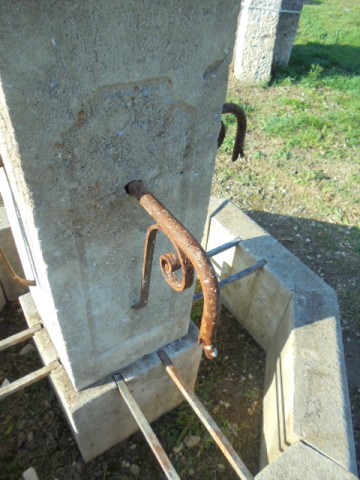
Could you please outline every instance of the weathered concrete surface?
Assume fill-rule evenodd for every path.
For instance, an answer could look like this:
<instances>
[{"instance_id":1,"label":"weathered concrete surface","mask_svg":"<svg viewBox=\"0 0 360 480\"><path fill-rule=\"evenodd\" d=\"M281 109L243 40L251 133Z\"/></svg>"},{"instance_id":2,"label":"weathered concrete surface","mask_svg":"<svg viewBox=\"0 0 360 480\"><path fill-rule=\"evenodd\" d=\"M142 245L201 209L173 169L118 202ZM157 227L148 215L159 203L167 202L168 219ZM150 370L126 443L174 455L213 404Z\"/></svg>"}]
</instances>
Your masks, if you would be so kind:
<instances>
[{"instance_id":1,"label":"weathered concrete surface","mask_svg":"<svg viewBox=\"0 0 360 480\"><path fill-rule=\"evenodd\" d=\"M21 258L27 278L36 278L38 286L30 290L70 379L80 389L187 333L193 292L174 294L165 283L155 264L149 303L145 310L135 311L130 307L138 301L145 230L152 222L135 201L123 189L128 182L139 178L199 239L205 221L218 136L220 116L225 94L239 7L238 0L217 1L197 2L190 1L110 2L103 0L30 2L7 0L0 2L2 25L0 32L0 148L11 190L5 201L8 212L13 201L11 225L18 223L17 231L22 233ZM170 246L164 240L156 251L162 253Z\"/></svg>"},{"instance_id":2,"label":"weathered concrete surface","mask_svg":"<svg viewBox=\"0 0 360 480\"><path fill-rule=\"evenodd\" d=\"M221 299L225 305L267 352L263 410L264 414L261 462L262 467L271 464L284 454L290 445L302 440L344 469L356 474L356 465L351 416L337 300L334 291L320 278L253 221L233 205L229 204L212 219L209 235L208 250L239 237L243 239L237 247L214 257L214 264L218 273L222 278L235 273L263 258L268 262L264 269L222 290ZM221 204L221 200L213 200L210 204L210 214Z\"/></svg>"},{"instance_id":3,"label":"weathered concrete surface","mask_svg":"<svg viewBox=\"0 0 360 480\"><path fill-rule=\"evenodd\" d=\"M51 381L84 460L88 461L137 431L138 427L121 396L111 375L79 392L74 389L64 369L60 367L51 373ZM153 353L134 363L121 371L130 390L146 417L150 422L174 408L183 401L183 397L166 372L157 354ZM194 388L202 350L197 344L198 329L191 323L187 335L164 348L184 379L190 387ZM45 329L35 333L34 340L45 365L57 358L57 353ZM30 293L20 299L25 316L29 326L33 326L41 321Z\"/></svg>"},{"instance_id":4,"label":"weathered concrete surface","mask_svg":"<svg viewBox=\"0 0 360 480\"><path fill-rule=\"evenodd\" d=\"M300 13L295 13L296 12L301 12L303 6L304 0L282 0L281 9L285 11L280 13L279 20L276 31L276 37L273 55L273 66L279 66L283 67L287 65L290 59L291 53L295 38L300 18ZM294 13L289 13L286 11L294 12Z\"/></svg>"},{"instance_id":5,"label":"weathered concrete surface","mask_svg":"<svg viewBox=\"0 0 360 480\"><path fill-rule=\"evenodd\" d=\"M241 83L254 84L261 82L266 82L270 80L274 49L277 29L279 21L279 11L283 0L242 0L237 37L235 48L234 67L234 72L235 76Z\"/></svg>"},{"instance_id":6,"label":"weathered concrete surface","mask_svg":"<svg viewBox=\"0 0 360 480\"><path fill-rule=\"evenodd\" d=\"M298 442L290 447L274 462L255 476L256 480L356 480L357 477L326 457L321 453L302 442Z\"/></svg>"},{"instance_id":7,"label":"weathered concrete surface","mask_svg":"<svg viewBox=\"0 0 360 480\"><path fill-rule=\"evenodd\" d=\"M0 206L0 244L16 273L23 278L24 274L21 264L10 227L5 208ZM28 292L28 289L16 283L12 278L2 262L0 260L0 282L7 299L10 301L14 300Z\"/></svg>"}]
</instances>

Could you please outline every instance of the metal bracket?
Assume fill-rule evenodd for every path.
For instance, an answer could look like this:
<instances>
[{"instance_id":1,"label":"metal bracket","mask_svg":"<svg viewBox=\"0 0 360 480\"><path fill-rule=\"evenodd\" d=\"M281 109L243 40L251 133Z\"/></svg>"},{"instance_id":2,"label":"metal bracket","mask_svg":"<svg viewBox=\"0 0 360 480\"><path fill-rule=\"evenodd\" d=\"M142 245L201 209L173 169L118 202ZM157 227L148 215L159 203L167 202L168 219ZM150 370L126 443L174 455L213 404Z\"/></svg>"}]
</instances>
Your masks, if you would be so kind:
<instances>
[{"instance_id":1,"label":"metal bracket","mask_svg":"<svg viewBox=\"0 0 360 480\"><path fill-rule=\"evenodd\" d=\"M188 387L169 357L164 350L157 351L157 353L169 376L182 394L208 431L240 479L245 480L254 480L254 478L233 448L219 427L193 391ZM124 400L128 406L134 418L145 437L161 466L167 478L171 480L181 480L174 468L152 429L131 393L124 379L121 374L115 374L113 378Z\"/></svg>"},{"instance_id":2,"label":"metal bracket","mask_svg":"<svg viewBox=\"0 0 360 480\"><path fill-rule=\"evenodd\" d=\"M130 391L124 379L120 373L116 373L113 377L116 384L124 400L152 450L166 476L170 480L181 480L167 455L162 447L150 425Z\"/></svg>"},{"instance_id":3,"label":"metal bracket","mask_svg":"<svg viewBox=\"0 0 360 480\"><path fill-rule=\"evenodd\" d=\"M5 338L5 339L0 341L0 351L2 351L17 344L29 339L33 337L37 331L41 330L44 326L40 323L33 327L22 331L9 337Z\"/></svg>"},{"instance_id":4,"label":"metal bracket","mask_svg":"<svg viewBox=\"0 0 360 480\"><path fill-rule=\"evenodd\" d=\"M58 360L54 360L49 364L28 374L13 382L5 386L0 388L0 401L10 395L19 391L32 384L49 376L52 371L60 366L60 362ZM43 325L40 323L30 328L22 331L16 334L6 338L0 341L0 351L2 351L17 344L32 338L37 332L43 328Z\"/></svg>"},{"instance_id":5,"label":"metal bracket","mask_svg":"<svg viewBox=\"0 0 360 480\"><path fill-rule=\"evenodd\" d=\"M2 400L11 394L15 393L32 384L49 376L52 371L60 366L59 360L55 360L49 364L39 369L34 371L27 375L5 386L0 388L0 400Z\"/></svg>"},{"instance_id":6,"label":"metal bracket","mask_svg":"<svg viewBox=\"0 0 360 480\"><path fill-rule=\"evenodd\" d=\"M220 290L224 287L239 280L244 278L261 269L267 264L267 260L263 259L251 266L219 282L218 286ZM200 293L195 295L194 294L193 300L194 302L202 299L204 294ZM218 247L219 249L222 247Z\"/></svg>"}]
</instances>

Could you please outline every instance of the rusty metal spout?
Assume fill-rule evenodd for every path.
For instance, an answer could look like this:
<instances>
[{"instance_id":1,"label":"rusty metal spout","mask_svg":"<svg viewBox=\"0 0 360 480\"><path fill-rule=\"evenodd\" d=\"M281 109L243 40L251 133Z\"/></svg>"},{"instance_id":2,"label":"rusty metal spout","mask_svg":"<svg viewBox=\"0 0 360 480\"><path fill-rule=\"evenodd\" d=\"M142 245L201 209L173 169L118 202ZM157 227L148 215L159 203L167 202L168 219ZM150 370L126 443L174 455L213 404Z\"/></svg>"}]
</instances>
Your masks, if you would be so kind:
<instances>
[{"instance_id":1,"label":"rusty metal spout","mask_svg":"<svg viewBox=\"0 0 360 480\"><path fill-rule=\"evenodd\" d=\"M177 254L170 253L161 256L160 263L163 275L168 284L176 291L182 291L191 286L193 282L193 273L195 269L204 294L204 304L198 343L202 343L206 357L212 359L217 356L217 352L212 343L213 336L215 331L218 307L218 283L216 275L211 263L207 258L205 252L197 241L183 225L144 187L142 181L132 181L126 187L126 192L133 196L154 220L156 224L149 227L147 234L143 264L141 296L140 301L134 308L140 308L146 305L149 289L151 270L156 234L159 230L170 240ZM180 280L173 272L181 268L182 276Z\"/></svg>"},{"instance_id":2,"label":"rusty metal spout","mask_svg":"<svg viewBox=\"0 0 360 480\"><path fill-rule=\"evenodd\" d=\"M17 275L10 263L2 248L0 246L0 258L8 271L13 280L19 284L19 285L27 287L32 286L36 286L36 281L34 280L28 280Z\"/></svg>"}]
</instances>

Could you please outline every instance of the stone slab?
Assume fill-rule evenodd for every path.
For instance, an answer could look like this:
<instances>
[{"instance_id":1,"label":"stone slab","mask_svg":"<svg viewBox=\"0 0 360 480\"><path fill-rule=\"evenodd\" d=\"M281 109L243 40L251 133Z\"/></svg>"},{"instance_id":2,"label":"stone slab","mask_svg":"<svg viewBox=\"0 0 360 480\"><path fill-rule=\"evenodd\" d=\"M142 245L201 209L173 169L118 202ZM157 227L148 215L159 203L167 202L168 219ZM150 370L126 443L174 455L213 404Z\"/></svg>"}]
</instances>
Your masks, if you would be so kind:
<instances>
[{"instance_id":1,"label":"stone slab","mask_svg":"<svg viewBox=\"0 0 360 480\"><path fill-rule=\"evenodd\" d=\"M234 75L241 83L252 84L267 82L270 80L274 49L279 16L282 0L242 0L235 50L234 67Z\"/></svg>"},{"instance_id":2,"label":"stone slab","mask_svg":"<svg viewBox=\"0 0 360 480\"><path fill-rule=\"evenodd\" d=\"M276 339L267 352L264 393L264 414L261 465L265 465L281 456L288 446L301 439L347 470L356 473L356 467L350 404L348 394L344 357L338 318L334 314L337 308L336 299L334 306L329 298L328 311L321 311L321 304L324 299L323 294L313 295L314 306L306 309L307 323L303 323L297 307L299 300L296 295L279 325Z\"/></svg>"},{"instance_id":3,"label":"stone slab","mask_svg":"<svg viewBox=\"0 0 360 480\"><path fill-rule=\"evenodd\" d=\"M339 465L332 461L316 450L302 442L297 442L283 453L278 459L255 476L256 480L356 480L358 477L347 471Z\"/></svg>"},{"instance_id":4,"label":"stone slab","mask_svg":"<svg viewBox=\"0 0 360 480\"><path fill-rule=\"evenodd\" d=\"M135 311L130 307L138 301L145 230L153 222L123 188L131 181L140 179L197 238L201 236L206 216L222 108L224 102L239 8L239 0L223 0L220 9L218 0L195 2L191 0L139 2L96 0L36 1L7 0L0 2L0 57L1 73L0 104L0 148L12 194L4 203L14 202L11 224L18 222L25 246L21 258L25 271L36 278L37 286L31 290L36 305L57 348L63 365L76 388L84 388L116 368L128 364L187 333L193 292L173 293L164 281L155 260L150 300L146 309ZM162 239L155 255L165 253L170 244Z\"/></svg>"},{"instance_id":5,"label":"stone slab","mask_svg":"<svg viewBox=\"0 0 360 480\"><path fill-rule=\"evenodd\" d=\"M123 400L111 375L79 392L75 390L68 377L64 368L60 367L53 371L50 376L51 382L84 460L88 461L115 445L137 431L138 427ZM145 357L120 371L126 381L129 388L147 419L151 422L182 403L183 397L166 372L158 356L154 353ZM190 323L188 334L182 338L168 345L164 349L173 362L188 385L193 389L195 384L197 373L202 352L202 347L197 345L198 330L193 323ZM45 365L57 358L57 353L47 332L43 329L35 334L34 340ZM30 294L21 297L20 301L27 321L30 327L36 324L41 320Z\"/></svg>"},{"instance_id":6,"label":"stone slab","mask_svg":"<svg viewBox=\"0 0 360 480\"><path fill-rule=\"evenodd\" d=\"M241 239L238 246L214 257L214 266L221 277L229 276L263 258L268 262L262 270L239 282L224 288L221 293L222 302L267 352L264 390L262 443L260 465L264 467L280 458L290 446L301 440L344 469L356 474L356 462L350 406L339 316L339 308L335 292L320 278L246 215L233 205L227 204L211 221L208 239L208 250L237 238ZM210 204L210 213L216 211L221 203L221 199L213 199Z\"/></svg>"},{"instance_id":7,"label":"stone slab","mask_svg":"<svg viewBox=\"0 0 360 480\"><path fill-rule=\"evenodd\" d=\"M14 239L11 230L5 208L6 207L0 206L0 244L16 273L21 277L25 276L23 270L16 247ZM16 300L20 296L28 292L28 288L22 286L16 283L12 278L2 262L0 260L0 281L7 299L10 301Z\"/></svg>"},{"instance_id":8,"label":"stone slab","mask_svg":"<svg viewBox=\"0 0 360 480\"><path fill-rule=\"evenodd\" d=\"M303 6L304 0L282 0L281 10L285 10L280 13L279 20L276 31L276 37L273 55L273 66L285 67L288 65L297 31L301 13L295 13L297 12L301 12Z\"/></svg>"}]
</instances>

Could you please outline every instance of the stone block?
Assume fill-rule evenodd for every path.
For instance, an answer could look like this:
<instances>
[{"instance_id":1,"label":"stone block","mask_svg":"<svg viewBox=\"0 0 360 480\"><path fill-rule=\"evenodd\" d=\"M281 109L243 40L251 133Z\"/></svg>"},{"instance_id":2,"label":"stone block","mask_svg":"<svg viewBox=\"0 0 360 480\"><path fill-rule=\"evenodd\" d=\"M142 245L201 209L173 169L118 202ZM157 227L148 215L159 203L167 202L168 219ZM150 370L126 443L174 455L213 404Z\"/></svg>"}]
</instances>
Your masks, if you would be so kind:
<instances>
[{"instance_id":1,"label":"stone block","mask_svg":"<svg viewBox=\"0 0 360 480\"><path fill-rule=\"evenodd\" d=\"M224 288L221 293L222 302L267 352L266 362L263 411L263 427L260 464L262 468L279 460L290 447L301 440L346 471L356 474L356 466L351 415L337 299L334 291L326 283L234 205L229 204L211 220L207 250L238 238L242 239L238 246L214 257L214 265L220 277L226 277L262 259L267 261L266 267L247 278ZM217 209L222 200L211 200L210 213ZM293 478L285 476L263 478Z\"/></svg>"},{"instance_id":2,"label":"stone block","mask_svg":"<svg viewBox=\"0 0 360 480\"><path fill-rule=\"evenodd\" d=\"M138 427L121 396L111 375L79 392L75 390L64 368L60 367L53 371L50 376L51 383L58 398L78 446L85 461L90 460L126 438L137 431ZM183 397L166 372L157 354L153 353L144 357L121 371L131 392L147 419L151 422L182 403ZM190 387L194 388L202 350L197 344L198 330L192 322L186 336L168 345L164 349L178 369L181 375ZM35 334L34 340L45 365L57 359L57 353L47 332L43 329ZM20 299L26 319L30 327L38 324L41 320L30 293Z\"/></svg>"},{"instance_id":3,"label":"stone block","mask_svg":"<svg viewBox=\"0 0 360 480\"><path fill-rule=\"evenodd\" d=\"M281 10L276 31L276 37L273 55L273 66L287 67L290 58L292 49L296 35L304 0L282 0Z\"/></svg>"},{"instance_id":4,"label":"stone block","mask_svg":"<svg viewBox=\"0 0 360 480\"><path fill-rule=\"evenodd\" d=\"M0 206L0 244L14 270L20 277L24 276L23 270L16 247L15 242L10 227L5 208L6 207ZM10 301L14 300L28 292L28 288L22 286L16 283L11 277L4 265L0 260L0 280L2 287L7 299Z\"/></svg>"},{"instance_id":5,"label":"stone block","mask_svg":"<svg viewBox=\"0 0 360 480\"><path fill-rule=\"evenodd\" d=\"M235 76L241 83L250 84L254 84L264 82L268 82L270 79L276 35L279 19L279 12L282 4L282 0L245 0L241 2L241 9L235 48L234 69Z\"/></svg>"},{"instance_id":6,"label":"stone block","mask_svg":"<svg viewBox=\"0 0 360 480\"><path fill-rule=\"evenodd\" d=\"M201 237L206 216L222 108L224 102L239 8L238 0L217 1L195 2L191 1L110 2L106 0L30 2L7 0L0 2L2 25L0 32L0 150L10 187L5 202L13 229L26 276L35 279L38 285L30 290L71 381L77 389L82 389L116 369L128 364L187 333L193 292L189 290L181 294L172 292L162 278L158 262L154 263L149 303L145 309L135 311L131 306L138 301L145 231L152 221L123 188L132 180L140 180L197 238ZM169 248L168 240L159 241L156 256Z\"/></svg>"},{"instance_id":7,"label":"stone block","mask_svg":"<svg viewBox=\"0 0 360 480\"><path fill-rule=\"evenodd\" d=\"M356 480L357 477L310 446L302 442L298 442L289 448L274 462L255 476L256 480Z\"/></svg>"},{"instance_id":8,"label":"stone block","mask_svg":"<svg viewBox=\"0 0 360 480\"><path fill-rule=\"evenodd\" d=\"M351 471L356 472L350 405L348 396L346 374L338 320L334 315L335 309L324 315L317 308L316 303L307 312L308 324L301 323L294 308L295 299L288 309L281 322L274 342L267 352L264 395L263 441L261 459L261 465L264 466L278 458L295 441L302 439L326 456ZM317 294L318 307L321 307L322 295Z\"/></svg>"}]
</instances>

